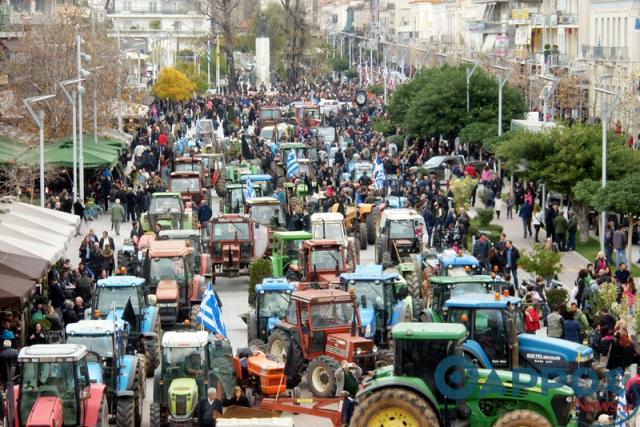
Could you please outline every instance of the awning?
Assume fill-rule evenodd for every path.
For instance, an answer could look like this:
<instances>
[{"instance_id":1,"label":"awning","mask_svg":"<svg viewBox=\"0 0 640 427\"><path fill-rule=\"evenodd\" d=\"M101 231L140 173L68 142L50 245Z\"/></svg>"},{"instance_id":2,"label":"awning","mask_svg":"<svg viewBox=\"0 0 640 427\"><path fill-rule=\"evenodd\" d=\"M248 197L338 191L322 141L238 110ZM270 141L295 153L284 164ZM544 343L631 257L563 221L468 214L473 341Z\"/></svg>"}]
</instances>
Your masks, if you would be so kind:
<instances>
[{"instance_id":1,"label":"awning","mask_svg":"<svg viewBox=\"0 0 640 427\"><path fill-rule=\"evenodd\" d=\"M0 303L8 305L20 304L24 298L27 298L32 292L34 288L35 280L22 277L19 272L0 264ZM6 284L10 284L10 286L6 286Z\"/></svg>"},{"instance_id":2,"label":"awning","mask_svg":"<svg viewBox=\"0 0 640 427\"><path fill-rule=\"evenodd\" d=\"M0 137L0 164L6 164L15 163L17 157L28 150L30 147L25 145L21 142L8 139L9 138Z\"/></svg>"},{"instance_id":3,"label":"awning","mask_svg":"<svg viewBox=\"0 0 640 427\"><path fill-rule=\"evenodd\" d=\"M92 135L85 135L83 138L83 160L85 169L93 169L105 166L112 167L117 163L121 148L119 142L117 146L98 143L94 144ZM57 167L73 167L73 144L71 140L65 139L45 145L45 161L47 165ZM38 164L39 160L39 148L34 148L24 153L17 158L16 163Z\"/></svg>"},{"instance_id":4,"label":"awning","mask_svg":"<svg viewBox=\"0 0 640 427\"><path fill-rule=\"evenodd\" d=\"M483 52L490 52L494 47L496 38L496 34L488 34L485 39L481 48L482 53Z\"/></svg>"}]
</instances>

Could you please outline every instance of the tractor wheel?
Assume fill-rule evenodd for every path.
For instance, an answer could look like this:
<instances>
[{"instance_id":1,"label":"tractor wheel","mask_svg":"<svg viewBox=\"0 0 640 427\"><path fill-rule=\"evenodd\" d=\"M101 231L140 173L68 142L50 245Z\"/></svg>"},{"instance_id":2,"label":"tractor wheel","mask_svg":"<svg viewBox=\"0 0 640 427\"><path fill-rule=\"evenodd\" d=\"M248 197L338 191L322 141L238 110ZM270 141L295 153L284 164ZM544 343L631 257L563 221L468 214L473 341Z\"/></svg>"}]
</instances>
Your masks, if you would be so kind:
<instances>
[{"instance_id":1,"label":"tractor wheel","mask_svg":"<svg viewBox=\"0 0 640 427\"><path fill-rule=\"evenodd\" d=\"M381 240L377 240L375 243L375 251L374 256L375 264L381 264L382 262L383 247L382 242Z\"/></svg>"},{"instance_id":2,"label":"tractor wheel","mask_svg":"<svg viewBox=\"0 0 640 427\"><path fill-rule=\"evenodd\" d=\"M139 357L138 360L139 361L136 368L135 377L132 389L136 398L136 426L140 426L142 421L143 407L143 403L145 395L145 375L143 369L142 362L140 362L146 358L143 357Z\"/></svg>"},{"instance_id":3,"label":"tractor wheel","mask_svg":"<svg viewBox=\"0 0 640 427\"><path fill-rule=\"evenodd\" d=\"M215 187L215 189L217 194L220 198L224 198L224 197L226 193L226 183L224 178L221 174L216 182Z\"/></svg>"},{"instance_id":4,"label":"tractor wheel","mask_svg":"<svg viewBox=\"0 0 640 427\"><path fill-rule=\"evenodd\" d=\"M404 389L390 387L374 392L365 398L355 409L351 425L355 427L383 426L398 425L409 427L418 427L422 426L439 427L440 423L437 414L427 401L415 393Z\"/></svg>"},{"instance_id":5,"label":"tractor wheel","mask_svg":"<svg viewBox=\"0 0 640 427\"><path fill-rule=\"evenodd\" d=\"M275 330L269 337L266 348L267 352L266 354L271 356L274 360L284 364L287 359L287 354L289 350L290 346L290 336L285 332L281 330Z\"/></svg>"},{"instance_id":6,"label":"tractor wheel","mask_svg":"<svg viewBox=\"0 0 640 427\"><path fill-rule=\"evenodd\" d=\"M373 207L370 213L367 217L366 221L367 231L367 239L369 244L375 244L376 240L376 230L377 220L380 212L378 207Z\"/></svg>"},{"instance_id":7,"label":"tractor wheel","mask_svg":"<svg viewBox=\"0 0 640 427\"><path fill-rule=\"evenodd\" d=\"M360 250L366 250L367 248L368 243L367 228L367 224L363 223L359 223L359 234L360 246Z\"/></svg>"},{"instance_id":8,"label":"tractor wheel","mask_svg":"<svg viewBox=\"0 0 640 427\"><path fill-rule=\"evenodd\" d=\"M388 252L384 252L382 253L381 264L382 264L384 269L391 268L393 267L393 261L390 253Z\"/></svg>"},{"instance_id":9,"label":"tractor wheel","mask_svg":"<svg viewBox=\"0 0 640 427\"><path fill-rule=\"evenodd\" d=\"M248 342L248 347L253 351L259 351L264 353L267 354L267 347L265 343L260 339L254 339Z\"/></svg>"},{"instance_id":10,"label":"tractor wheel","mask_svg":"<svg viewBox=\"0 0 640 427\"><path fill-rule=\"evenodd\" d=\"M407 284L409 294L412 298L414 302L420 299L421 289L416 272L409 272L405 277Z\"/></svg>"},{"instance_id":11,"label":"tractor wheel","mask_svg":"<svg viewBox=\"0 0 640 427\"><path fill-rule=\"evenodd\" d=\"M150 426L159 427L161 426L161 410L160 403L154 402L150 404L150 411L149 424Z\"/></svg>"},{"instance_id":12,"label":"tractor wheel","mask_svg":"<svg viewBox=\"0 0 640 427\"><path fill-rule=\"evenodd\" d=\"M506 414L499 418L497 422L492 427L534 427L532 426L541 427L551 427L551 423L542 415L536 412L529 410L516 410Z\"/></svg>"},{"instance_id":13,"label":"tractor wheel","mask_svg":"<svg viewBox=\"0 0 640 427\"><path fill-rule=\"evenodd\" d=\"M116 407L116 423L117 427L134 427L135 425L136 411L134 398L121 398L117 400Z\"/></svg>"},{"instance_id":14,"label":"tractor wheel","mask_svg":"<svg viewBox=\"0 0 640 427\"><path fill-rule=\"evenodd\" d=\"M97 420L96 427L109 427L109 421L108 404L107 400L104 395L99 406L98 416Z\"/></svg>"},{"instance_id":15,"label":"tractor wheel","mask_svg":"<svg viewBox=\"0 0 640 427\"><path fill-rule=\"evenodd\" d=\"M259 335L258 328L258 323L257 318L256 311L250 311L247 320L247 342L249 343L249 347L251 347L251 343L255 340L262 342L262 340L258 340Z\"/></svg>"},{"instance_id":16,"label":"tractor wheel","mask_svg":"<svg viewBox=\"0 0 640 427\"><path fill-rule=\"evenodd\" d=\"M307 383L314 397L326 398L335 396L336 388L336 382L335 373L339 366L336 360L327 356L319 356L311 361L307 369Z\"/></svg>"},{"instance_id":17,"label":"tractor wheel","mask_svg":"<svg viewBox=\"0 0 640 427\"><path fill-rule=\"evenodd\" d=\"M158 345L157 340L153 339L143 340L144 353L147 359L146 368L146 377L152 377L156 369L160 363L160 351Z\"/></svg>"},{"instance_id":18,"label":"tractor wheel","mask_svg":"<svg viewBox=\"0 0 640 427\"><path fill-rule=\"evenodd\" d=\"M379 350L376 355L376 363L375 361L376 368L387 366L392 366L394 363L394 354L392 350L386 349L384 350Z\"/></svg>"},{"instance_id":19,"label":"tractor wheel","mask_svg":"<svg viewBox=\"0 0 640 427\"><path fill-rule=\"evenodd\" d=\"M200 304L195 304L191 306L190 315L190 325L192 329L196 329L199 324L198 319L198 315L200 307Z\"/></svg>"}]
</instances>

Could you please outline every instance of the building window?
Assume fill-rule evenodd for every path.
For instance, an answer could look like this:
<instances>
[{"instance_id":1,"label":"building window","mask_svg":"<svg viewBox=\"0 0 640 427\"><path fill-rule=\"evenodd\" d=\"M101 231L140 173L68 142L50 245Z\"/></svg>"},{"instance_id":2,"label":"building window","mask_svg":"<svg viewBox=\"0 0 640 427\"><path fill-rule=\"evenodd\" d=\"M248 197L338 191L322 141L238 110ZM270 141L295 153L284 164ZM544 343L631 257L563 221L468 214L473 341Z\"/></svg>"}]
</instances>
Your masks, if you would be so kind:
<instances>
[{"instance_id":1,"label":"building window","mask_svg":"<svg viewBox=\"0 0 640 427\"><path fill-rule=\"evenodd\" d=\"M175 31L181 31L182 24L181 21L174 21L173 26Z\"/></svg>"},{"instance_id":2,"label":"building window","mask_svg":"<svg viewBox=\"0 0 640 427\"><path fill-rule=\"evenodd\" d=\"M150 12L153 13L157 12L157 3L155 1L151 1L149 4Z\"/></svg>"},{"instance_id":3,"label":"building window","mask_svg":"<svg viewBox=\"0 0 640 427\"><path fill-rule=\"evenodd\" d=\"M624 39L624 45L622 46L627 47L628 45L628 19L626 16L624 19L623 35Z\"/></svg>"}]
</instances>

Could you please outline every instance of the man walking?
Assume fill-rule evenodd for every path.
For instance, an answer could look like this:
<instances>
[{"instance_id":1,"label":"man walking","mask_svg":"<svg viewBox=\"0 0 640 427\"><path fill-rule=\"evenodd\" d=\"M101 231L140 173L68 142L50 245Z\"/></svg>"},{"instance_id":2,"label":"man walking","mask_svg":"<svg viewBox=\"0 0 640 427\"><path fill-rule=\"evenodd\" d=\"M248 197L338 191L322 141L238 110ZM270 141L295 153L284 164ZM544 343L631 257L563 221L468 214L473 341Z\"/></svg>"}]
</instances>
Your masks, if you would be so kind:
<instances>
[{"instance_id":1,"label":"man walking","mask_svg":"<svg viewBox=\"0 0 640 427\"><path fill-rule=\"evenodd\" d=\"M578 222L576 217L573 211L568 211L568 229L567 227L568 234L566 249L568 251L576 251L576 236L578 228Z\"/></svg>"},{"instance_id":2,"label":"man walking","mask_svg":"<svg viewBox=\"0 0 640 427\"><path fill-rule=\"evenodd\" d=\"M517 290L518 283L517 274L518 262L520 254L518 249L513 245L512 241L508 240L506 244L505 254L504 257L506 261L506 266L505 268L507 272L510 272L513 278L513 282ZM524 207L521 209L525 209Z\"/></svg>"},{"instance_id":3,"label":"man walking","mask_svg":"<svg viewBox=\"0 0 640 427\"><path fill-rule=\"evenodd\" d=\"M125 220L125 211L121 203L120 199L116 199L111 211L112 228L114 228L117 236L119 235L120 227L121 222Z\"/></svg>"},{"instance_id":4,"label":"man walking","mask_svg":"<svg viewBox=\"0 0 640 427\"><path fill-rule=\"evenodd\" d=\"M490 243L486 235L487 234L482 233L476 241L473 248L473 255L480 263L481 268L486 275L490 270L489 257Z\"/></svg>"},{"instance_id":5,"label":"man walking","mask_svg":"<svg viewBox=\"0 0 640 427\"><path fill-rule=\"evenodd\" d=\"M556 238L555 240L558 245L560 251L566 251L565 243L566 239L566 234L568 227L568 221L562 213L558 213L554 220L554 226Z\"/></svg>"},{"instance_id":6,"label":"man walking","mask_svg":"<svg viewBox=\"0 0 640 427\"><path fill-rule=\"evenodd\" d=\"M524 238L531 237L532 235L531 223L533 211L533 208L530 200L527 200L523 206L520 210L519 215L522 219L524 232ZM526 235L528 231L528 236Z\"/></svg>"},{"instance_id":7,"label":"man walking","mask_svg":"<svg viewBox=\"0 0 640 427\"><path fill-rule=\"evenodd\" d=\"M612 238L613 247L616 252L616 266L618 267L622 263L627 263L626 255L627 239L627 235L620 225L613 234L613 240Z\"/></svg>"}]
</instances>

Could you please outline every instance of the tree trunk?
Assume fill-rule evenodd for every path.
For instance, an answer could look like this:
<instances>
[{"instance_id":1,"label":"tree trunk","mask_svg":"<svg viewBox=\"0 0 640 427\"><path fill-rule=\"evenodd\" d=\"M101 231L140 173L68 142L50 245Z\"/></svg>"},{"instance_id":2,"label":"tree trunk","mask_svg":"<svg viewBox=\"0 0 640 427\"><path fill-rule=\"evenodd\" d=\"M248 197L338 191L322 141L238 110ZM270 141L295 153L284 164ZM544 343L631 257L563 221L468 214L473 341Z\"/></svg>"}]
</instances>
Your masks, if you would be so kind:
<instances>
[{"instance_id":1,"label":"tree trunk","mask_svg":"<svg viewBox=\"0 0 640 427\"><path fill-rule=\"evenodd\" d=\"M589 224L588 217L589 209L584 205L572 199L573 209L577 217L578 222L579 238L580 242L584 243L588 241L589 235Z\"/></svg>"},{"instance_id":2,"label":"tree trunk","mask_svg":"<svg viewBox=\"0 0 640 427\"><path fill-rule=\"evenodd\" d=\"M632 254L632 248L633 222L633 217L632 213L627 215L629 227L628 228L628 233L627 240L628 238L627 249L627 265L630 272L633 261Z\"/></svg>"},{"instance_id":3,"label":"tree trunk","mask_svg":"<svg viewBox=\"0 0 640 427\"><path fill-rule=\"evenodd\" d=\"M227 76L229 92L232 93L236 91L236 76L235 63L233 55L233 39L231 30L231 26L225 26L224 34L225 42L225 53L227 60L228 72Z\"/></svg>"}]
</instances>

